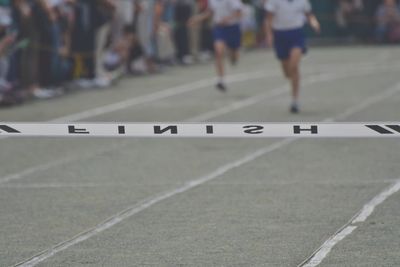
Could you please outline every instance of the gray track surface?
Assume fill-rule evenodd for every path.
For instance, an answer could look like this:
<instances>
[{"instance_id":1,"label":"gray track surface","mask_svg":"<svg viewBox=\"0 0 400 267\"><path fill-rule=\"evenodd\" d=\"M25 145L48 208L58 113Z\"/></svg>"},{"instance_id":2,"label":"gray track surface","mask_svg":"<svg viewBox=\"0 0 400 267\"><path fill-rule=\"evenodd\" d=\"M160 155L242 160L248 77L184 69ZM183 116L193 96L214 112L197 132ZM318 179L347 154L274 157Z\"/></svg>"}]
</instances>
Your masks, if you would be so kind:
<instances>
[{"instance_id":1,"label":"gray track surface","mask_svg":"<svg viewBox=\"0 0 400 267\"><path fill-rule=\"evenodd\" d=\"M38 266L297 266L358 212L365 204L400 177L400 141L396 139L315 139L295 141L230 170L199 186L163 200L84 241L70 247L41 262ZM0 266L12 266L94 227L108 218L143 201L183 186L186 182L198 179L261 148L274 144L281 140L214 139L104 139L9 138L0 140ZM303 63L304 78L337 75L341 77L311 82L304 86L302 94L302 114L295 116L288 114L289 91L283 87L288 84L279 73L280 69L271 52L261 51L243 54L240 66L229 69L229 74L265 72L267 76L231 83L228 94L220 94L210 86L87 118L82 121L124 121L128 122L183 121L263 95L279 87L283 91L271 97L261 97L250 105L209 116L208 121L229 122L257 121L264 122L301 121L321 121L328 118L334 118L397 85L400 80L400 49L393 47L372 48L356 47L352 48L314 48ZM0 110L0 121L46 121L206 79L213 79L213 65L169 69L163 75L124 79L110 89L81 92L48 102L37 102L10 109ZM399 192L390 197L374 211L372 215L349 236L336 245L320 266L400 266ZM338 118L342 121L400 121L400 93L395 93Z\"/></svg>"}]
</instances>

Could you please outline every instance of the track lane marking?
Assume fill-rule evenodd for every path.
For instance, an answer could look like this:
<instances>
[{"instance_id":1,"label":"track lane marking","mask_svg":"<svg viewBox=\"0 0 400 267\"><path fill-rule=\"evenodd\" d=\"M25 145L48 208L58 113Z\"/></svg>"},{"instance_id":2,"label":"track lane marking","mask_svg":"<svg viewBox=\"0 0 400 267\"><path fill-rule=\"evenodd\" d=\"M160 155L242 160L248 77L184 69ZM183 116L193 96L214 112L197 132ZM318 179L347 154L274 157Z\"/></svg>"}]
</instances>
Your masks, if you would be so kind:
<instances>
[{"instance_id":1,"label":"track lane marking","mask_svg":"<svg viewBox=\"0 0 400 267\"><path fill-rule=\"evenodd\" d=\"M58 160L53 161L43 164L38 165L31 167L19 172L0 177L0 186L6 183L13 181L22 179L28 176L41 171L46 171L52 168L60 166L77 161L87 159L101 155L108 152L123 148L127 145L123 144L102 149L89 154L78 157L68 157Z\"/></svg>"},{"instance_id":2,"label":"track lane marking","mask_svg":"<svg viewBox=\"0 0 400 267\"><path fill-rule=\"evenodd\" d=\"M308 258L298 266L305 267L315 267L319 265L329 254L333 248L335 246L359 227L361 227L363 222L365 222L378 206L384 202L388 198L400 190L400 178L389 187L384 190L363 206L363 208L347 223L338 230L335 234L330 237Z\"/></svg>"},{"instance_id":3,"label":"track lane marking","mask_svg":"<svg viewBox=\"0 0 400 267\"><path fill-rule=\"evenodd\" d=\"M240 159L224 165L209 174L188 182L182 186L152 198L143 201L130 207L92 228L74 237L48 249L14 266L32 267L50 258L56 254L99 234L104 231L142 211L147 209L165 200L167 200L175 196L186 192L217 178L234 169L242 166L265 155L287 146L298 140L295 138L288 138L260 149ZM396 85L386 90L382 93L368 98L351 109L357 112L361 109L356 107L369 107L364 104L368 102L370 106L383 100L381 95L391 96L400 92L400 83L397 83ZM343 117L343 114L352 115L349 111L345 111L334 118ZM347 229L342 235L347 233L352 231L355 229ZM324 120L324 122L335 119L333 118L328 118Z\"/></svg>"},{"instance_id":4,"label":"track lane marking","mask_svg":"<svg viewBox=\"0 0 400 267\"><path fill-rule=\"evenodd\" d=\"M231 112L237 110L247 107L266 100L266 99L276 97L285 94L290 89L288 85L283 85L272 90L252 97L246 99L241 101L235 102L219 109L214 110L200 115L192 118L187 121L194 122L201 121L205 121ZM378 70L369 67L362 69L358 69L354 71L342 73L343 74L332 74L328 73L309 77L305 79L302 84L304 86L309 86L315 84L315 83L332 81L344 78L354 77L358 75L365 75Z\"/></svg>"},{"instance_id":5,"label":"track lane marking","mask_svg":"<svg viewBox=\"0 0 400 267\"><path fill-rule=\"evenodd\" d=\"M70 157L59 160L53 161L48 163L35 166L28 168L23 171L16 173L7 175L3 177L0 177L0 185L11 181L23 179L27 176L40 171L45 171L55 167L70 163L82 159L75 157ZM258 99L258 97L253 97L250 101L246 99L235 103L230 106L230 108L222 109L218 109L214 111L209 112L190 118L184 121L193 121L205 118L209 119L225 113L229 112L229 110L236 110L242 107L248 106L254 103L254 99ZM262 95L262 100L268 99L266 98L271 97L285 93L281 89L287 87L283 86L271 90L272 93L266 93ZM99 154L116 149L123 147L119 145L117 148L107 149L99 153L95 153L93 156L99 155Z\"/></svg>"},{"instance_id":6,"label":"track lane marking","mask_svg":"<svg viewBox=\"0 0 400 267\"><path fill-rule=\"evenodd\" d=\"M286 93L284 89L288 89L288 86L281 86L265 93L233 103L225 107L214 110L185 120L189 122L207 120L233 111L256 104L257 103ZM11 181L25 178L27 176L40 171L45 171L55 167L70 163L81 159L82 158L70 157L72 158L67 158L32 167L20 172L8 175L0 178L0 185ZM311 77L305 79L304 84L311 85L320 82L324 82L341 78L352 77L353 72L346 72L346 69L342 75L336 74L322 74ZM367 66L363 69L358 69L353 74L359 75L367 74L371 71L376 71L373 67ZM116 148L109 148L94 154L93 156L100 155L103 153L125 146L123 145ZM365 105L357 109L361 109L365 108ZM386 93L382 98L387 98ZM388 66L391 70L394 66ZM369 102L365 104L368 106ZM349 112L352 113L353 109ZM329 119L328 122L333 120ZM343 115L347 117L347 114Z\"/></svg>"},{"instance_id":7,"label":"track lane marking","mask_svg":"<svg viewBox=\"0 0 400 267\"><path fill-rule=\"evenodd\" d=\"M39 189L58 188L80 188L101 187L109 187L124 186L122 185L115 184L109 183L35 183L33 184L14 184L0 185L0 190L1 188L12 189Z\"/></svg>"}]
</instances>

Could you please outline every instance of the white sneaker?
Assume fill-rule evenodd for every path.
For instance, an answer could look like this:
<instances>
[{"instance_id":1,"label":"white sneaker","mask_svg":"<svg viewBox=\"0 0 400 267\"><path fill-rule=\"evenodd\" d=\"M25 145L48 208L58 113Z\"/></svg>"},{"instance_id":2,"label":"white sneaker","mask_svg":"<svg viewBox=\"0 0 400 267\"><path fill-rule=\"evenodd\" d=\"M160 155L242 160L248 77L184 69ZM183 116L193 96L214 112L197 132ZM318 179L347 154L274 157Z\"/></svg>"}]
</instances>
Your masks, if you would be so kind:
<instances>
[{"instance_id":1,"label":"white sneaker","mask_svg":"<svg viewBox=\"0 0 400 267\"><path fill-rule=\"evenodd\" d=\"M202 52L199 56L199 58L200 62L204 63L210 61L212 57L210 53L211 52Z\"/></svg>"},{"instance_id":2,"label":"white sneaker","mask_svg":"<svg viewBox=\"0 0 400 267\"><path fill-rule=\"evenodd\" d=\"M80 87L84 89L88 89L93 87L95 86L95 82L94 80L86 79L80 79L76 81L76 84Z\"/></svg>"},{"instance_id":3,"label":"white sneaker","mask_svg":"<svg viewBox=\"0 0 400 267\"><path fill-rule=\"evenodd\" d=\"M48 89L44 89L38 88L33 91L33 95L35 98L42 99L48 99L53 98L60 95L57 91L57 90Z\"/></svg>"},{"instance_id":4,"label":"white sneaker","mask_svg":"<svg viewBox=\"0 0 400 267\"><path fill-rule=\"evenodd\" d=\"M182 62L186 65L190 65L194 64L194 61L193 56L189 55L187 55L183 57Z\"/></svg>"},{"instance_id":5,"label":"white sneaker","mask_svg":"<svg viewBox=\"0 0 400 267\"><path fill-rule=\"evenodd\" d=\"M97 87L102 88L109 87L111 84L111 79L110 79L106 77L101 77L96 79L95 79L94 83L96 86Z\"/></svg>"}]
</instances>

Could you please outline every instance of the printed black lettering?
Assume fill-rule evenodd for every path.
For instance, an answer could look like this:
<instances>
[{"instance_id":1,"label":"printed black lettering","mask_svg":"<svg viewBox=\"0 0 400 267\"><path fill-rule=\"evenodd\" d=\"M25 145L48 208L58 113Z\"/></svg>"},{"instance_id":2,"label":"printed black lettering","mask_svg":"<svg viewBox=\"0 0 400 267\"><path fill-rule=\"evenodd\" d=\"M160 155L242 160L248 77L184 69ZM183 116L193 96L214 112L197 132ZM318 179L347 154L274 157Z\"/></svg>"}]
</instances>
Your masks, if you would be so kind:
<instances>
[{"instance_id":1,"label":"printed black lettering","mask_svg":"<svg viewBox=\"0 0 400 267\"><path fill-rule=\"evenodd\" d=\"M170 125L172 126L168 126L164 128L161 128L161 126L154 126L154 133L157 134L162 134L166 132L170 131L171 134L178 134L178 127L176 126Z\"/></svg>"},{"instance_id":2,"label":"printed black lettering","mask_svg":"<svg viewBox=\"0 0 400 267\"><path fill-rule=\"evenodd\" d=\"M214 127L211 125L207 125L206 128L206 133L209 134L213 134L214 132Z\"/></svg>"},{"instance_id":3,"label":"printed black lettering","mask_svg":"<svg viewBox=\"0 0 400 267\"><path fill-rule=\"evenodd\" d=\"M301 126L297 125L293 126L294 128L294 134L301 134L303 132L311 132L311 134L318 134L318 126L314 125L313 125L309 128L301 128Z\"/></svg>"},{"instance_id":4,"label":"printed black lettering","mask_svg":"<svg viewBox=\"0 0 400 267\"><path fill-rule=\"evenodd\" d=\"M90 134L90 132L89 132L85 129L84 128L80 129L75 127L76 126L71 125L69 127L68 125L68 130L69 134Z\"/></svg>"},{"instance_id":5,"label":"printed black lettering","mask_svg":"<svg viewBox=\"0 0 400 267\"><path fill-rule=\"evenodd\" d=\"M118 133L122 135L122 134L126 134L126 131L125 126L118 126Z\"/></svg>"},{"instance_id":6,"label":"printed black lettering","mask_svg":"<svg viewBox=\"0 0 400 267\"><path fill-rule=\"evenodd\" d=\"M1 130L0 132L3 131L7 133L20 133L20 131L18 131L18 130L7 125L0 125L0 130Z\"/></svg>"},{"instance_id":7,"label":"printed black lettering","mask_svg":"<svg viewBox=\"0 0 400 267\"><path fill-rule=\"evenodd\" d=\"M248 126L244 126L243 129L245 129L244 133L251 134L262 134L263 132L264 127L263 126L255 125L250 125Z\"/></svg>"},{"instance_id":8,"label":"printed black lettering","mask_svg":"<svg viewBox=\"0 0 400 267\"><path fill-rule=\"evenodd\" d=\"M387 127L399 133L400 133L400 125L386 125Z\"/></svg>"},{"instance_id":9,"label":"printed black lettering","mask_svg":"<svg viewBox=\"0 0 400 267\"><path fill-rule=\"evenodd\" d=\"M381 134L394 134L394 133L386 129L381 126L377 125L367 125L365 126Z\"/></svg>"}]
</instances>

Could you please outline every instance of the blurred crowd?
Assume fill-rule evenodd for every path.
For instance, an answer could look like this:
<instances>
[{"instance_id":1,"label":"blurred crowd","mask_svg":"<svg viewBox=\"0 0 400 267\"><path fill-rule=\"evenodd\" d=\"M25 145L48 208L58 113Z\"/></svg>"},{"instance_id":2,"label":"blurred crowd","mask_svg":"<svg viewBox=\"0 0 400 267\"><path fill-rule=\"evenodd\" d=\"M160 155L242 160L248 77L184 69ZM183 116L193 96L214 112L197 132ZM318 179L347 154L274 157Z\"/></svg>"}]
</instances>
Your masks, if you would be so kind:
<instances>
[{"instance_id":1,"label":"blurred crowd","mask_svg":"<svg viewBox=\"0 0 400 267\"><path fill-rule=\"evenodd\" d=\"M32 98L52 98L65 93L68 88L96 88L107 87L118 77L127 73L158 73L164 65L179 64L193 64L195 57L205 60L211 57L212 47L211 30L207 22L196 30L196 34L192 34L187 25L190 17L196 12L201 12L207 8L207 1L202 0L45 0L0 0L0 103L10 104Z\"/></svg>"},{"instance_id":2,"label":"blurred crowd","mask_svg":"<svg viewBox=\"0 0 400 267\"><path fill-rule=\"evenodd\" d=\"M100 88L107 87L120 76L128 74L136 75L162 72L165 67L179 64L188 65L212 59L213 51L212 29L209 20L190 29L188 22L193 15L207 10L208 0L0 0L0 105L10 105L34 98L46 99L56 97L72 89ZM339 34L345 36L363 34L373 26L373 38L378 42L400 42L400 18L399 7L395 0L370 1L366 0L335 0L336 9L335 20L338 26ZM244 5L242 16L243 47L252 48L264 45L263 26L265 0L243 0ZM364 9L373 2L375 6L372 20L365 14Z\"/></svg>"},{"instance_id":3,"label":"blurred crowd","mask_svg":"<svg viewBox=\"0 0 400 267\"><path fill-rule=\"evenodd\" d=\"M373 41L379 43L400 43L400 10L398 1L394 0L338 0L335 17L338 30L338 35L342 37L348 37L357 39Z\"/></svg>"}]
</instances>

